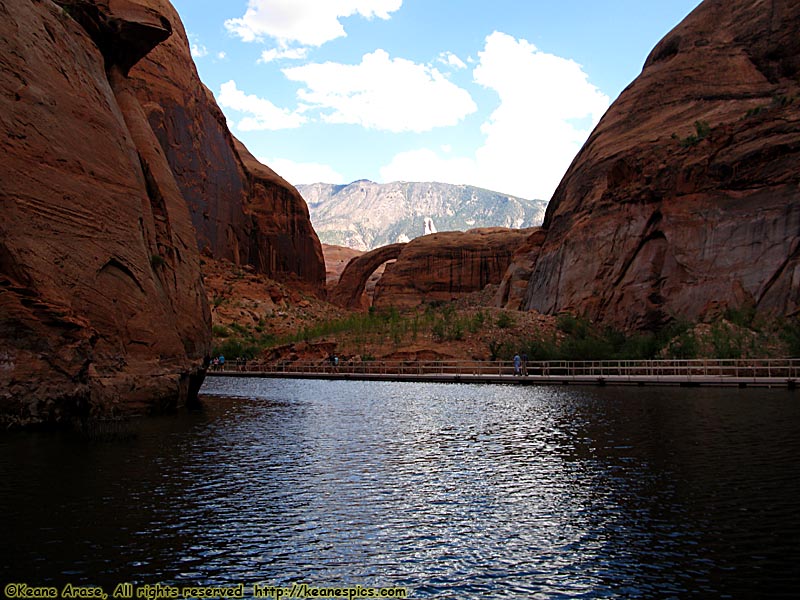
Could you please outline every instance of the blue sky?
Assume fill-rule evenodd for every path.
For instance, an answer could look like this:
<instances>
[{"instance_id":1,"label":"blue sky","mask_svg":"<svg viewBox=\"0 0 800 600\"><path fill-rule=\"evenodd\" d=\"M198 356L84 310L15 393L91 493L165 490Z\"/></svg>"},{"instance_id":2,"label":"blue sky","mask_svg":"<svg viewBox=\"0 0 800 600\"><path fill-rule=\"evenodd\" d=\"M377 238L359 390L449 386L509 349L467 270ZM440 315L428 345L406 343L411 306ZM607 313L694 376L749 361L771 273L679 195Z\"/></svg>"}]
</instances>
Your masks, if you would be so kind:
<instances>
[{"instance_id":1,"label":"blue sky","mask_svg":"<svg viewBox=\"0 0 800 600\"><path fill-rule=\"evenodd\" d=\"M471 184L522 197L548 199L574 156L607 107L638 74L651 47L698 5L701 0L558 0L296 0L173 0L188 33L201 80L213 91L233 132L254 154L292 183L345 183L362 178L377 181L439 181Z\"/></svg>"}]
</instances>

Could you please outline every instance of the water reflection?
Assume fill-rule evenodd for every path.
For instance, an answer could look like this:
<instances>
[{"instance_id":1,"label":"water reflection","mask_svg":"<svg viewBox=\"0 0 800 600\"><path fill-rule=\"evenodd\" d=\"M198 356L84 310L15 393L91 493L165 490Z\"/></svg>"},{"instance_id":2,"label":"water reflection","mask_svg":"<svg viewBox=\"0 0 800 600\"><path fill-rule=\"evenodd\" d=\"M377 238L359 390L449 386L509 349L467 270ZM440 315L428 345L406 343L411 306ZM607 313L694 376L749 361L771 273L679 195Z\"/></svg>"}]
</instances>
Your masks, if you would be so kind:
<instances>
[{"instance_id":1,"label":"water reflection","mask_svg":"<svg viewBox=\"0 0 800 600\"><path fill-rule=\"evenodd\" d=\"M10 534L2 552L3 578L42 583L70 580L112 585L120 581L205 584L306 582L320 585L407 586L415 597L458 598L513 597L694 597L794 593L800 544L799 480L800 414L796 396L783 391L528 388L501 386L237 380L213 379L206 385L206 410L141 423L136 439L98 445L61 436L7 434L0 438L0 477L15 484L0 492L0 507Z\"/></svg>"}]
</instances>

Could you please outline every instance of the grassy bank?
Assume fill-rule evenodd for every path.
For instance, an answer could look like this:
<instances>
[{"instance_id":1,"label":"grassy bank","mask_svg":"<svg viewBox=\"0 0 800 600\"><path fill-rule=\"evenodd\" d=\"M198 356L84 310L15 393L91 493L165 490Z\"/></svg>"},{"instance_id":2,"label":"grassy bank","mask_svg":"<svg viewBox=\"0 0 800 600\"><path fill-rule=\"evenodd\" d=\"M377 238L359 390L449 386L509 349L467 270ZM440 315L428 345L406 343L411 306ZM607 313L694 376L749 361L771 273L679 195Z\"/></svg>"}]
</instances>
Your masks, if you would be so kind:
<instances>
[{"instance_id":1,"label":"grassy bank","mask_svg":"<svg viewBox=\"0 0 800 600\"><path fill-rule=\"evenodd\" d=\"M389 354L410 346L426 345L465 358L510 359L517 353L526 353L530 360L633 360L660 358L692 359L697 358L800 357L800 323L799 319L769 320L757 319L753 311L729 311L714 323L690 323L677 320L657 331L626 333L565 313L556 317L541 317L544 321L533 327L522 324L527 314L497 309L462 309L453 304L433 303L412 311L402 313L394 309L348 314L342 317L307 324L292 332L279 335L269 333L267 324L263 322L248 326L233 324L214 327L215 344L214 353L232 357L255 358L271 348L304 342L332 341L337 343L337 352L365 357Z\"/></svg>"}]
</instances>

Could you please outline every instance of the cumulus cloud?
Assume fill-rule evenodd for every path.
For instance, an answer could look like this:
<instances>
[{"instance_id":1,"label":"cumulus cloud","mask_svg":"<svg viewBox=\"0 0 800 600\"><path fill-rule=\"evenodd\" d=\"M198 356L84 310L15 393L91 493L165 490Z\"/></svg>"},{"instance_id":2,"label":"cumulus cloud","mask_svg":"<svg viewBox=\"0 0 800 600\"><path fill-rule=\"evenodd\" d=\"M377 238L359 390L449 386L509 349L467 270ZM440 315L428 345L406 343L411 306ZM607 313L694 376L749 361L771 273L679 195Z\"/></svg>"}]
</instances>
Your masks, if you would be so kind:
<instances>
[{"instance_id":1,"label":"cumulus cloud","mask_svg":"<svg viewBox=\"0 0 800 600\"><path fill-rule=\"evenodd\" d=\"M269 101L254 95L249 95L238 89L235 81L231 80L221 85L220 92L217 97L217 102L223 107L248 115L238 122L237 127L240 131L271 130L289 129L299 127L307 121L305 117L295 112L279 108Z\"/></svg>"},{"instance_id":2,"label":"cumulus cloud","mask_svg":"<svg viewBox=\"0 0 800 600\"><path fill-rule=\"evenodd\" d=\"M298 91L298 96L309 108L319 110L323 121L331 123L355 124L374 129L395 132L425 132L437 127L454 125L478 109L469 93L451 82L437 69L400 58L391 58L386 51L379 49L372 53L364 55L360 64L350 65L330 62L310 64L284 69L283 73L291 80L303 83L306 87Z\"/></svg>"},{"instance_id":3,"label":"cumulus cloud","mask_svg":"<svg viewBox=\"0 0 800 600\"><path fill-rule=\"evenodd\" d=\"M189 40L190 44L190 51L193 58L196 59L202 58L208 55L209 53L208 49L202 44L201 44L197 35L188 32L187 36Z\"/></svg>"},{"instance_id":4,"label":"cumulus cloud","mask_svg":"<svg viewBox=\"0 0 800 600\"><path fill-rule=\"evenodd\" d=\"M443 158L432 149L418 149L397 154L389 164L380 169L380 175L383 182L405 181L438 182L456 184L467 184L474 183L472 176L475 166L475 161L470 158L461 157Z\"/></svg>"},{"instance_id":5,"label":"cumulus cloud","mask_svg":"<svg viewBox=\"0 0 800 600\"><path fill-rule=\"evenodd\" d=\"M443 177L529 198L549 199L575 155L609 105L610 99L591 83L580 65L571 60L540 51L531 43L496 31L488 37L472 75L476 83L497 93L501 102L481 128L485 141L473 156L445 158L430 150L420 150L399 154L380 171L385 180L405 179L411 180L436 178L431 168L440 169Z\"/></svg>"},{"instance_id":6,"label":"cumulus cloud","mask_svg":"<svg viewBox=\"0 0 800 600\"><path fill-rule=\"evenodd\" d=\"M246 42L261 41L268 37L274 38L287 44L293 42L309 46L319 46L329 41L347 35L340 19L357 14L369 19L376 17L382 19L389 19L391 13L400 9L403 0L249 0L247 10L241 18L230 19L225 22L225 27Z\"/></svg>"},{"instance_id":7,"label":"cumulus cloud","mask_svg":"<svg viewBox=\"0 0 800 600\"><path fill-rule=\"evenodd\" d=\"M324 164L309 162L297 162L287 159L283 159L259 158L258 160L264 164L269 165L273 170L290 183L294 185L317 183L325 183L338 184L345 183L343 176L330 166Z\"/></svg>"},{"instance_id":8,"label":"cumulus cloud","mask_svg":"<svg viewBox=\"0 0 800 600\"><path fill-rule=\"evenodd\" d=\"M209 52L205 46L199 44L193 43L190 48L192 57L196 59L198 58L202 58L208 55Z\"/></svg>"},{"instance_id":9,"label":"cumulus cloud","mask_svg":"<svg viewBox=\"0 0 800 600\"><path fill-rule=\"evenodd\" d=\"M258 63L268 63L279 59L300 60L304 59L308 56L309 48L276 48L264 50L259 58Z\"/></svg>"},{"instance_id":10,"label":"cumulus cloud","mask_svg":"<svg viewBox=\"0 0 800 600\"><path fill-rule=\"evenodd\" d=\"M453 53L448 51L449 52L442 52L439 56L437 60L441 63L453 68L460 69L466 69L467 65L458 56Z\"/></svg>"}]
</instances>

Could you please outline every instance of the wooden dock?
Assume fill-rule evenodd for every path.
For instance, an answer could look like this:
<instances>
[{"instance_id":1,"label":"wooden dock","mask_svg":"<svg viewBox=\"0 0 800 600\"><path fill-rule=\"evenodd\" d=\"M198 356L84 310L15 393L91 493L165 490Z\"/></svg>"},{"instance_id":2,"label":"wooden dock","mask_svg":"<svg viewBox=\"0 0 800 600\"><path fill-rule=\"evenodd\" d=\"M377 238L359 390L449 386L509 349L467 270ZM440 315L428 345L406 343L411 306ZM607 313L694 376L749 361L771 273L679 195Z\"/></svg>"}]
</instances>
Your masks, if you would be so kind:
<instances>
[{"instance_id":1,"label":"wooden dock","mask_svg":"<svg viewBox=\"0 0 800 600\"><path fill-rule=\"evenodd\" d=\"M418 382L535 385L608 385L710 387L759 387L795 389L800 378L800 359L748 359L744 360L662 360L638 361L530 361L516 373L513 362L503 361L363 361L333 365L329 361L280 363L269 365L257 362L227 361L223 368L208 370L209 377L237 377Z\"/></svg>"}]
</instances>

